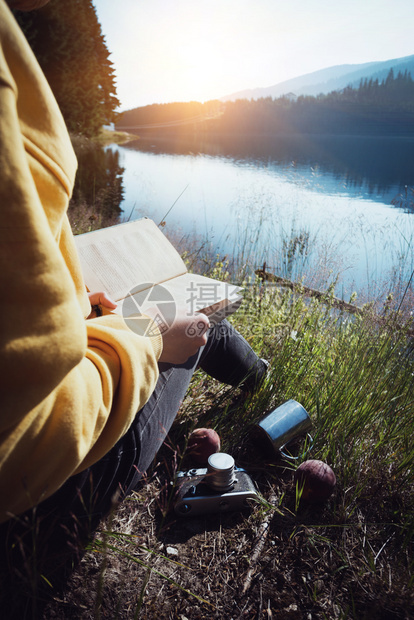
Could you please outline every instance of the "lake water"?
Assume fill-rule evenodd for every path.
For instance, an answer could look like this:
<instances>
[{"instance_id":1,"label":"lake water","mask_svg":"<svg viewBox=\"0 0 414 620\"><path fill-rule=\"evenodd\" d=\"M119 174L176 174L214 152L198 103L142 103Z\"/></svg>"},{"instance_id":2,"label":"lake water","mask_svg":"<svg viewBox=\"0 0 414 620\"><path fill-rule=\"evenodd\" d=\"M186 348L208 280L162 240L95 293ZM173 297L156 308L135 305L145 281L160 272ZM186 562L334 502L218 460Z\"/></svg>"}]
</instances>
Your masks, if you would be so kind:
<instances>
[{"instance_id":1,"label":"lake water","mask_svg":"<svg viewBox=\"0 0 414 620\"><path fill-rule=\"evenodd\" d=\"M414 139L358 137L258 137L250 138L212 140L146 137L123 146L108 147L119 152L120 163L125 169L123 176L125 195L121 205L126 220L146 215L172 229L181 229L184 234L195 232L218 252L251 260L257 268L266 261L267 269L285 277L300 278L306 273L306 283L320 288L337 278L336 294L346 297L355 289L371 298L388 292L389 281L403 288L414 267L412 245L414 238Z\"/></svg>"}]
</instances>

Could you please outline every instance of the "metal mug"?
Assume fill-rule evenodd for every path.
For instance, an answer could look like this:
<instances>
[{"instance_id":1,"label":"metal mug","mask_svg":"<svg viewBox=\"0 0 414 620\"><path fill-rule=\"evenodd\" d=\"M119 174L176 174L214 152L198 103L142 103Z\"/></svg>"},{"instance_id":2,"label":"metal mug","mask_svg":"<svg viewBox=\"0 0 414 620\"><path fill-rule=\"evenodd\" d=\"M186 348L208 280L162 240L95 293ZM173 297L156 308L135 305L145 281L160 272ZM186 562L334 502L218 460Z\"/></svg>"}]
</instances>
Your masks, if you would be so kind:
<instances>
[{"instance_id":1,"label":"metal mug","mask_svg":"<svg viewBox=\"0 0 414 620\"><path fill-rule=\"evenodd\" d=\"M313 442L312 438L308 432L311 428L312 424L309 415L302 405L292 398L267 414L255 425L254 430L257 437L265 440L268 446L271 446L274 452L282 454L285 458L298 459L299 456L295 457L284 452L286 445L294 439L302 435L307 434L310 444L301 457L311 449Z\"/></svg>"}]
</instances>

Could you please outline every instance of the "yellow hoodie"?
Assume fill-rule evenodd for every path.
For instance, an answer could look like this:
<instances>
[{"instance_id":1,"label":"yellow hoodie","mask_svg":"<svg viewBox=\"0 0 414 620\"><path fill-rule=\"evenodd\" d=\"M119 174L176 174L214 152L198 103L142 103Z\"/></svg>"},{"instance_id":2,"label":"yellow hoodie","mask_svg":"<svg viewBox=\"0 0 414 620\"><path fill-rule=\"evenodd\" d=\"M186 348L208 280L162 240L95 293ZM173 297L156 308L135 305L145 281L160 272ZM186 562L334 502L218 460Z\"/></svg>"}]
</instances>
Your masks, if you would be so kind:
<instances>
[{"instance_id":1,"label":"yellow hoodie","mask_svg":"<svg viewBox=\"0 0 414 620\"><path fill-rule=\"evenodd\" d=\"M0 326L0 522L29 508L53 493L71 476L100 459L128 429L138 410L145 404L153 390L158 376L157 362L162 346L161 338L144 338L130 332L120 316L110 315L86 321L90 308L66 212L73 185L77 164L64 122L50 89L26 41L4 1L0 0L0 279L1 285Z\"/></svg>"}]
</instances>

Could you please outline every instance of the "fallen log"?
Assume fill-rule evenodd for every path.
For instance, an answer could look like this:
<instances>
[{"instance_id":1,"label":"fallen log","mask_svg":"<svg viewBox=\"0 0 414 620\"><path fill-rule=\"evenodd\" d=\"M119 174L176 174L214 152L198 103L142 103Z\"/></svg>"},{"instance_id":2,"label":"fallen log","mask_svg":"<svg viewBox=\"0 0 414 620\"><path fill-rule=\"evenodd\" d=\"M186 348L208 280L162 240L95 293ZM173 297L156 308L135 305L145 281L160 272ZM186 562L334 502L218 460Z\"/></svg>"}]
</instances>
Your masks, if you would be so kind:
<instances>
[{"instance_id":1,"label":"fallen log","mask_svg":"<svg viewBox=\"0 0 414 620\"><path fill-rule=\"evenodd\" d=\"M288 288L295 292L309 297L313 297L325 302L340 310L343 310L355 314L361 315L365 312L363 308L347 302L328 293L319 291L301 284L295 283L291 281L266 271L262 268L255 271L255 273L261 280L269 282L274 282L280 286Z\"/></svg>"},{"instance_id":2,"label":"fallen log","mask_svg":"<svg viewBox=\"0 0 414 620\"><path fill-rule=\"evenodd\" d=\"M255 270L255 274L264 282L272 282L282 287L288 288L298 294L315 298L331 306L336 309L354 314L360 316L369 314L370 318L375 322L393 329L402 329L407 326L401 316L399 317L397 313L387 315L389 308L386 303L384 306L384 314L380 315L373 310L372 306L368 304L364 307L360 307L345 301L326 292L322 292L299 283L294 282L266 271L266 262L262 268ZM414 329L408 329L406 333L409 337L414 337Z\"/></svg>"}]
</instances>

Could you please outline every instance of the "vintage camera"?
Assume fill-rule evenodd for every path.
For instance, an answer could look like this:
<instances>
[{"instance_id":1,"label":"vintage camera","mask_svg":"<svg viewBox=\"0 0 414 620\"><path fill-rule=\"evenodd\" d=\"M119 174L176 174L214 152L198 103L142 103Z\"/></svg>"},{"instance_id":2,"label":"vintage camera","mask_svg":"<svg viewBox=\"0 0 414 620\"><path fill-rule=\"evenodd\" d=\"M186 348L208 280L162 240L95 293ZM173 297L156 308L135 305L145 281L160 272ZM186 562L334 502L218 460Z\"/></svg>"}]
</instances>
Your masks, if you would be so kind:
<instances>
[{"instance_id":1,"label":"vintage camera","mask_svg":"<svg viewBox=\"0 0 414 620\"><path fill-rule=\"evenodd\" d=\"M258 496L255 484L245 470L236 467L232 456L225 453L217 453L209 456L207 468L193 469L178 472L176 477L177 495L174 507L175 513L181 516L195 516L215 512L240 511L247 509L251 506L251 500Z\"/></svg>"}]
</instances>

